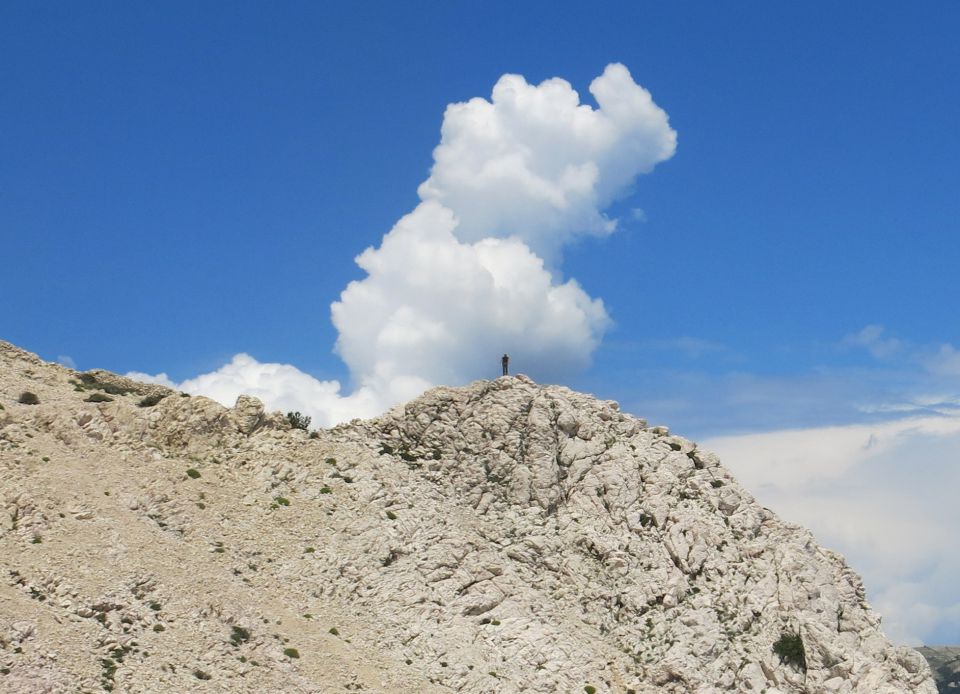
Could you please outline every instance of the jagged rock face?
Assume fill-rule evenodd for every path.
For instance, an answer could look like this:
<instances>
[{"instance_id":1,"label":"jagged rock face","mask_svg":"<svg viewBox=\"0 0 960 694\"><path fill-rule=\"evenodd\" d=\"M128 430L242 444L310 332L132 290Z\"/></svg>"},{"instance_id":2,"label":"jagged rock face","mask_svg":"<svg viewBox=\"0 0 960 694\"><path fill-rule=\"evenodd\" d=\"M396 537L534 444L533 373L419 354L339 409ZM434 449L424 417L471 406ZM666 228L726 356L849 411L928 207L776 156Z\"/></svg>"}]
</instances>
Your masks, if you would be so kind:
<instances>
[{"instance_id":1,"label":"jagged rock face","mask_svg":"<svg viewBox=\"0 0 960 694\"><path fill-rule=\"evenodd\" d=\"M230 411L208 400L163 391L154 405L140 406L156 387L114 395L110 402L89 403L76 374L0 343L0 493L7 515L0 519L0 551L11 559L0 581L0 690L43 691L114 686L121 691L209 691L558 692L813 692L936 692L926 664L918 653L886 642L860 582L840 556L819 547L807 531L779 520L739 487L711 453L620 411L616 404L516 377L434 390L378 419L306 435L246 397ZM39 396L38 405L18 404L17 396L27 388ZM93 384L116 383L99 371Z\"/></svg>"}]
</instances>

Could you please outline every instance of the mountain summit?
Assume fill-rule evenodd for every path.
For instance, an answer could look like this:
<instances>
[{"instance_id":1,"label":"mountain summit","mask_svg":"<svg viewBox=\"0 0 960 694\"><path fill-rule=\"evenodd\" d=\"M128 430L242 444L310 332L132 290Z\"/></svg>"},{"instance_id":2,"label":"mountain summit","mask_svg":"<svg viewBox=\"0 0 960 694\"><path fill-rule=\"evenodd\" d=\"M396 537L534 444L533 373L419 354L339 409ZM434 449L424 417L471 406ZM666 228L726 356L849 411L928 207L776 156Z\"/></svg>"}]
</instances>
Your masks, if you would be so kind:
<instances>
[{"instance_id":1,"label":"mountain summit","mask_svg":"<svg viewBox=\"0 0 960 694\"><path fill-rule=\"evenodd\" d=\"M617 404L517 376L435 389L379 418L309 433L245 395L232 407L99 371L77 373L0 342L0 546L0 691L420 692L779 693L936 693L928 665L915 650L894 646L883 636L859 578L838 554L819 547L811 534L758 505L709 451L620 411Z\"/></svg>"}]
</instances>

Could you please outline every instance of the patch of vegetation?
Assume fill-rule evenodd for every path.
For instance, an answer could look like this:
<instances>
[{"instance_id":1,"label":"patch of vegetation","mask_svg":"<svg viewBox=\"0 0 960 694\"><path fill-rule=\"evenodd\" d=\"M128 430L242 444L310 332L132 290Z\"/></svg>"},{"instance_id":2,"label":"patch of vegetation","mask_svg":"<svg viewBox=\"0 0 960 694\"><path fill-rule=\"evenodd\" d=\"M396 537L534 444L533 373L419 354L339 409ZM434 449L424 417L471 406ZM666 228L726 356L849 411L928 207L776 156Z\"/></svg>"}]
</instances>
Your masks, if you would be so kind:
<instances>
[{"instance_id":1,"label":"patch of vegetation","mask_svg":"<svg viewBox=\"0 0 960 694\"><path fill-rule=\"evenodd\" d=\"M34 536L31 541L32 544L41 544L43 539L39 536Z\"/></svg>"},{"instance_id":2,"label":"patch of vegetation","mask_svg":"<svg viewBox=\"0 0 960 694\"><path fill-rule=\"evenodd\" d=\"M315 430L315 431L310 432L309 437L311 439L318 439L320 436L319 432Z\"/></svg>"},{"instance_id":3,"label":"patch of vegetation","mask_svg":"<svg viewBox=\"0 0 960 694\"><path fill-rule=\"evenodd\" d=\"M20 404L31 405L36 405L40 403L40 401L37 395L33 393L28 391L24 391L19 395L18 401Z\"/></svg>"},{"instance_id":4,"label":"patch of vegetation","mask_svg":"<svg viewBox=\"0 0 960 694\"><path fill-rule=\"evenodd\" d=\"M299 411L287 413L287 420L294 429L307 430L310 424L312 418L309 416L301 414Z\"/></svg>"},{"instance_id":5,"label":"patch of vegetation","mask_svg":"<svg viewBox=\"0 0 960 694\"><path fill-rule=\"evenodd\" d=\"M596 689L594 686L590 685L586 685L585 684L584 689L585 694L596 694Z\"/></svg>"},{"instance_id":6,"label":"patch of vegetation","mask_svg":"<svg viewBox=\"0 0 960 694\"><path fill-rule=\"evenodd\" d=\"M160 633L161 632L165 631L165 629L164 625L157 623L159 624L154 624L152 628L154 632Z\"/></svg>"},{"instance_id":7,"label":"patch of vegetation","mask_svg":"<svg viewBox=\"0 0 960 694\"><path fill-rule=\"evenodd\" d=\"M107 691L113 691L115 682L114 680L117 667L116 663L110 658L103 658L101 661L101 686Z\"/></svg>"},{"instance_id":8,"label":"patch of vegetation","mask_svg":"<svg viewBox=\"0 0 960 694\"><path fill-rule=\"evenodd\" d=\"M231 629L230 641L233 646L238 647L249 640L251 637L249 630L237 625L233 625Z\"/></svg>"},{"instance_id":9,"label":"patch of vegetation","mask_svg":"<svg viewBox=\"0 0 960 694\"><path fill-rule=\"evenodd\" d=\"M710 481L711 487L715 488L719 488L723 486L724 482L721 480L715 480L717 479Z\"/></svg>"},{"instance_id":10,"label":"patch of vegetation","mask_svg":"<svg viewBox=\"0 0 960 694\"><path fill-rule=\"evenodd\" d=\"M156 393L154 394L148 395L141 399L138 403L138 407L145 408L154 406L158 404L162 399L166 397L166 393Z\"/></svg>"},{"instance_id":11,"label":"patch of vegetation","mask_svg":"<svg viewBox=\"0 0 960 694\"><path fill-rule=\"evenodd\" d=\"M192 674L196 678L200 680L208 680L213 679L211 675L199 669L194 669Z\"/></svg>"},{"instance_id":12,"label":"patch of vegetation","mask_svg":"<svg viewBox=\"0 0 960 694\"><path fill-rule=\"evenodd\" d=\"M286 498L281 496L277 496L274 500L275 504L279 506L290 506L290 501Z\"/></svg>"},{"instance_id":13,"label":"patch of vegetation","mask_svg":"<svg viewBox=\"0 0 960 694\"><path fill-rule=\"evenodd\" d=\"M331 494L332 492L331 488L327 486L323 486L319 491L320 494Z\"/></svg>"},{"instance_id":14,"label":"patch of vegetation","mask_svg":"<svg viewBox=\"0 0 960 694\"><path fill-rule=\"evenodd\" d=\"M308 547L303 551L306 553L313 553L315 552L315 548L313 547Z\"/></svg>"},{"instance_id":15,"label":"patch of vegetation","mask_svg":"<svg viewBox=\"0 0 960 694\"><path fill-rule=\"evenodd\" d=\"M293 659L298 659L300 656L298 650L294 648L285 648L283 654L287 657Z\"/></svg>"},{"instance_id":16,"label":"patch of vegetation","mask_svg":"<svg viewBox=\"0 0 960 694\"><path fill-rule=\"evenodd\" d=\"M159 611L162 609L162 605L158 602L154 601L149 603L149 608L154 611Z\"/></svg>"},{"instance_id":17,"label":"patch of vegetation","mask_svg":"<svg viewBox=\"0 0 960 694\"><path fill-rule=\"evenodd\" d=\"M325 463L331 465L335 465L337 464L337 460L332 457L325 459Z\"/></svg>"},{"instance_id":18,"label":"patch of vegetation","mask_svg":"<svg viewBox=\"0 0 960 694\"><path fill-rule=\"evenodd\" d=\"M339 631L338 631L337 627L331 627L328 632L332 635L337 636L339 635Z\"/></svg>"},{"instance_id":19,"label":"patch of vegetation","mask_svg":"<svg viewBox=\"0 0 960 694\"><path fill-rule=\"evenodd\" d=\"M393 454L394 450L392 447L385 443L382 443L379 453L381 455L389 455Z\"/></svg>"},{"instance_id":20,"label":"patch of vegetation","mask_svg":"<svg viewBox=\"0 0 960 694\"><path fill-rule=\"evenodd\" d=\"M84 402L96 403L105 402L112 402L113 398L106 394L97 392L98 393L91 393L88 397L84 399Z\"/></svg>"},{"instance_id":21,"label":"patch of vegetation","mask_svg":"<svg viewBox=\"0 0 960 694\"><path fill-rule=\"evenodd\" d=\"M87 373L79 374L80 382L74 381L75 390L101 390L108 394L117 395L125 395L129 393L134 392L133 388L121 386L114 384L98 380L94 375Z\"/></svg>"},{"instance_id":22,"label":"patch of vegetation","mask_svg":"<svg viewBox=\"0 0 960 694\"><path fill-rule=\"evenodd\" d=\"M45 456L40 459L44 462L49 462L50 460L50 458L46 456Z\"/></svg>"},{"instance_id":23,"label":"patch of vegetation","mask_svg":"<svg viewBox=\"0 0 960 694\"><path fill-rule=\"evenodd\" d=\"M803 672L807 670L804 645L800 635L793 632L783 632L779 640L773 644L773 651L780 657L781 663L789 664L794 666Z\"/></svg>"},{"instance_id":24,"label":"patch of vegetation","mask_svg":"<svg viewBox=\"0 0 960 694\"><path fill-rule=\"evenodd\" d=\"M387 510L389 511L386 512L386 517L390 520L395 520L397 519L397 515L392 511Z\"/></svg>"},{"instance_id":25,"label":"patch of vegetation","mask_svg":"<svg viewBox=\"0 0 960 694\"><path fill-rule=\"evenodd\" d=\"M201 473L194 468L191 468L186 471L187 476L192 479L197 479L201 477Z\"/></svg>"},{"instance_id":26,"label":"patch of vegetation","mask_svg":"<svg viewBox=\"0 0 960 694\"><path fill-rule=\"evenodd\" d=\"M419 458L414 454L403 448L400 453L400 458L406 462L416 462Z\"/></svg>"}]
</instances>

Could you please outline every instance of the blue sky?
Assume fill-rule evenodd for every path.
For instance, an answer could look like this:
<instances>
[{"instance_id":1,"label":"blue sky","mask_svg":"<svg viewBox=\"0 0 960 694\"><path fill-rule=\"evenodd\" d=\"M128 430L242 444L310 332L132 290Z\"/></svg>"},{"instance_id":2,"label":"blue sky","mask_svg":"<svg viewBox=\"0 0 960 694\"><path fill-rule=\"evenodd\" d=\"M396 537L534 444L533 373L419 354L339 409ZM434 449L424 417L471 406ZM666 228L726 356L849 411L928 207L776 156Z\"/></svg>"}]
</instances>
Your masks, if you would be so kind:
<instances>
[{"instance_id":1,"label":"blue sky","mask_svg":"<svg viewBox=\"0 0 960 694\"><path fill-rule=\"evenodd\" d=\"M105 3L2 4L0 16L0 223L5 263L0 278L0 336L52 360L67 357L79 367L166 374L176 384L216 371L242 351L263 363L289 364L323 382L337 380L348 393L360 381L332 351L338 336L329 311L349 283L366 277L353 260L419 204L417 186L429 177L446 105L489 95L502 74L519 73L532 85L561 76L592 106L589 84L612 62L622 63L665 113L678 138L676 152L631 184L605 209L620 227L604 239L586 234L562 246L552 270L557 285L573 277L611 318L587 368L562 367L578 360L515 360L515 369L621 401L626 410L737 452L749 477L767 461L751 458L753 437L798 429L821 441L826 430L860 434L859 426L902 427L881 457L849 466L850 480L887 470L896 451L907 468L912 431L931 436L918 419L953 422L960 392L958 301L960 114L960 4L903 3L606 3L601 10L574 3ZM950 565L941 584L877 573L872 594L879 603L912 587L947 618L896 622L892 629L905 640L960 641L958 566ZM861 568L876 558L857 552L869 542L829 534L816 507L778 498ZM916 474L954 480L959 449L951 429L934 435L946 467ZM459 370L465 378L494 377L499 367L499 349ZM957 527L955 516L929 518L930 534Z\"/></svg>"}]
</instances>

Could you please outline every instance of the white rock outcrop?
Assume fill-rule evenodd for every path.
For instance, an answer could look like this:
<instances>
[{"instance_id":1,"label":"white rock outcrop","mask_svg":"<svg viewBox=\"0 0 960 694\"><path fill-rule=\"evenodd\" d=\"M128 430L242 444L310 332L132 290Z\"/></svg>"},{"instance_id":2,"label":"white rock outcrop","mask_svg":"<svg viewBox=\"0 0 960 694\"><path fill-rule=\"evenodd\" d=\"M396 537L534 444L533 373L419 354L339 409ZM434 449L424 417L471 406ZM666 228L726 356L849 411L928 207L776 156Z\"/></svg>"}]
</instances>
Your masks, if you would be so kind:
<instances>
[{"instance_id":1,"label":"white rock outcrop","mask_svg":"<svg viewBox=\"0 0 960 694\"><path fill-rule=\"evenodd\" d=\"M934 693L936 689L921 655L887 642L856 575L839 555L819 547L811 534L759 506L708 451L619 410L617 404L517 377L435 390L378 418L308 435L244 396L233 409L99 372L80 375L0 342L0 550L6 562L0 581L0 691L61 690L287 692L629 692ZM39 405L17 403L24 389L36 393ZM110 401L86 402L91 392L112 392Z\"/></svg>"}]
</instances>

